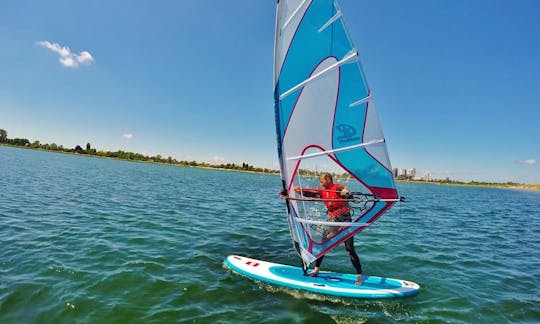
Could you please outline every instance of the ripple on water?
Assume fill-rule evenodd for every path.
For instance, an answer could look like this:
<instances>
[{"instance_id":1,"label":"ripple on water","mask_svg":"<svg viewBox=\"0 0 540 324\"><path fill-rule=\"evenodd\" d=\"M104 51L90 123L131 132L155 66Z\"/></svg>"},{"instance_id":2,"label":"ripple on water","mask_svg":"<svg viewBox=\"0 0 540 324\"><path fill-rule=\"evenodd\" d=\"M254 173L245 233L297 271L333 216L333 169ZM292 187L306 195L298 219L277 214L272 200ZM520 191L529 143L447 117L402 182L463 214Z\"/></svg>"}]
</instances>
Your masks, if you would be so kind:
<instances>
[{"instance_id":1,"label":"ripple on water","mask_svg":"<svg viewBox=\"0 0 540 324\"><path fill-rule=\"evenodd\" d=\"M476 323L537 322L539 318L540 270L540 194L493 189L407 184L398 184L400 192L408 198L406 203L399 204L354 239L366 273L416 281L423 287L416 297L393 300L351 300L311 294L258 283L235 274L223 267L223 261L228 254L239 254L280 263L296 265L300 262L290 242L283 201L276 196L280 186L280 177L125 162L0 147L0 229L0 322L277 322L358 323L431 322ZM323 266L325 270L354 271L341 245L326 258Z\"/></svg>"}]
</instances>

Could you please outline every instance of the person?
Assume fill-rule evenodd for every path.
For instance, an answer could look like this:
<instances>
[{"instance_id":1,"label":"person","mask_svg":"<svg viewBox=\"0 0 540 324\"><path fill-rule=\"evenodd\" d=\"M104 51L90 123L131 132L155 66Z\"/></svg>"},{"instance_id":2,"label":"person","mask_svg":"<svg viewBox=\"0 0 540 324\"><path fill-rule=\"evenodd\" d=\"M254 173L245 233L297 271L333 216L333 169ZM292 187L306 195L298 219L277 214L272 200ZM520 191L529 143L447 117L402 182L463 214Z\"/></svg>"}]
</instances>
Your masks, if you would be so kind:
<instances>
[{"instance_id":1,"label":"person","mask_svg":"<svg viewBox=\"0 0 540 324\"><path fill-rule=\"evenodd\" d=\"M306 197L314 197L323 199L327 212L329 222L351 222L351 218L350 207L347 201L341 200L346 198L349 194L348 188L338 183L334 183L331 173L322 173L319 178L322 189L314 188L303 188L296 186L293 188L295 192L299 193ZM362 285L362 267L358 256L355 250L353 236L344 241L345 248L357 273L357 278L356 285ZM337 226L328 226L323 233L323 240L333 237L341 228ZM314 270L308 275L315 276L319 273L324 255L316 259Z\"/></svg>"}]
</instances>

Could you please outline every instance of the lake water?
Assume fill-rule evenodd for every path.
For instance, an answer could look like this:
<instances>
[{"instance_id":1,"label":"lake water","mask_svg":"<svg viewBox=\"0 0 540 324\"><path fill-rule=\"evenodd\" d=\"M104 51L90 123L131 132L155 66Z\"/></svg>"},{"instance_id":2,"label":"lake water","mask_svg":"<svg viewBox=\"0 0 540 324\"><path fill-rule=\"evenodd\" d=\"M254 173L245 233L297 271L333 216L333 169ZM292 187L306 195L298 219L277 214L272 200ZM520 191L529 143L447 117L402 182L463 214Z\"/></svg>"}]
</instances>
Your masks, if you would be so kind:
<instances>
[{"instance_id":1,"label":"lake water","mask_svg":"<svg viewBox=\"0 0 540 324\"><path fill-rule=\"evenodd\" d=\"M162 323L168 322L223 323L290 322L337 323L449 322L456 323L532 323L540 320L540 193L514 190L420 184L398 184L398 189L408 200L395 207L354 239L366 274L405 279L419 283L422 288L418 296L391 300L357 300L328 297L264 285L232 273L222 265L227 255L237 254L279 263L299 265L290 241L283 200L279 199L280 179L276 176L129 162L30 150L0 146L0 323L71 323L75 322ZM325 258L323 270L354 272L342 245Z\"/></svg>"}]
</instances>

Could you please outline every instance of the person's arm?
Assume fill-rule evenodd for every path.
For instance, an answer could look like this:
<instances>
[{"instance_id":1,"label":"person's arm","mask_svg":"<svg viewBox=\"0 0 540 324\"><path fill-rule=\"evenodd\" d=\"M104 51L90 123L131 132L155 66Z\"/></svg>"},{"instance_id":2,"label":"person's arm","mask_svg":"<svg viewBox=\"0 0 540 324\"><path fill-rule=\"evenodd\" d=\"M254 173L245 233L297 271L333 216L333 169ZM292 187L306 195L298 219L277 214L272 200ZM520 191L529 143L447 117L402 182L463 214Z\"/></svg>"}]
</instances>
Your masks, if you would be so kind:
<instances>
[{"instance_id":1,"label":"person's arm","mask_svg":"<svg viewBox=\"0 0 540 324\"><path fill-rule=\"evenodd\" d=\"M294 191L301 194L305 197L309 197L311 198L315 197L316 198L320 198L321 196L321 189L313 188L302 188L298 186L294 186Z\"/></svg>"}]
</instances>

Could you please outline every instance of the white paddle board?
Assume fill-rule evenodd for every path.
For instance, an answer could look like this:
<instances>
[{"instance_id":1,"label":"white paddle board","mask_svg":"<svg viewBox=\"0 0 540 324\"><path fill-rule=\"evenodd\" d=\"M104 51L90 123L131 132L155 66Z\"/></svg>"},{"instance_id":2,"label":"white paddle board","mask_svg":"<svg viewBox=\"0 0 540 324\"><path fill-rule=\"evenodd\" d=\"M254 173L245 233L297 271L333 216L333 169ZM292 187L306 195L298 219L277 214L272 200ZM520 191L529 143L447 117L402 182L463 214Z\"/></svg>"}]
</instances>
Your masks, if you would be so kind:
<instances>
[{"instance_id":1,"label":"white paddle board","mask_svg":"<svg viewBox=\"0 0 540 324\"><path fill-rule=\"evenodd\" d=\"M252 279L289 288L304 290L316 293L343 297L362 298L392 298L416 295L421 287L417 284L412 282L396 279L372 276L363 276L363 283L356 286L357 274L346 274L324 271L320 271L317 276L312 276L304 275L303 268L263 261L235 255L231 255L226 258L225 263L231 270Z\"/></svg>"}]
</instances>

